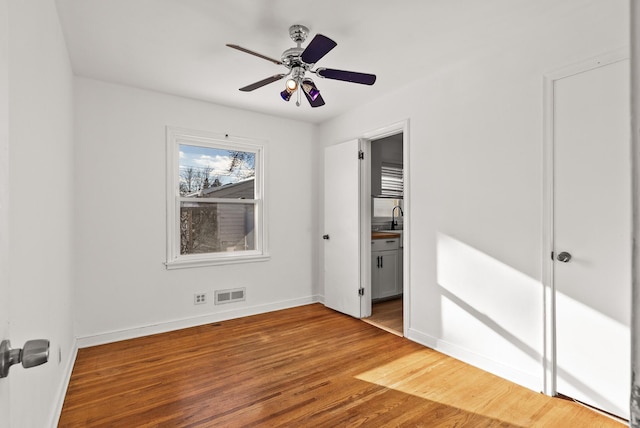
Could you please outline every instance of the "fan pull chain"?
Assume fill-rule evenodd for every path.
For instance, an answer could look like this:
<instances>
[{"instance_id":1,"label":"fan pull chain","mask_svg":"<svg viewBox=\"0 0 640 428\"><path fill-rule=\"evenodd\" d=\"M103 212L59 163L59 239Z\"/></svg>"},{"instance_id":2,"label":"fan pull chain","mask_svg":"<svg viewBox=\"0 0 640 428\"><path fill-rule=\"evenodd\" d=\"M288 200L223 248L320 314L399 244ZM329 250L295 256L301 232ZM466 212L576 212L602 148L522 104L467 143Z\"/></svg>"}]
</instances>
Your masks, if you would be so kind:
<instances>
[{"instance_id":1,"label":"fan pull chain","mask_svg":"<svg viewBox=\"0 0 640 428\"><path fill-rule=\"evenodd\" d=\"M300 91L301 93L300 85L298 85L297 94L297 98L296 105L298 108L301 104L300 102L301 96Z\"/></svg>"}]
</instances>

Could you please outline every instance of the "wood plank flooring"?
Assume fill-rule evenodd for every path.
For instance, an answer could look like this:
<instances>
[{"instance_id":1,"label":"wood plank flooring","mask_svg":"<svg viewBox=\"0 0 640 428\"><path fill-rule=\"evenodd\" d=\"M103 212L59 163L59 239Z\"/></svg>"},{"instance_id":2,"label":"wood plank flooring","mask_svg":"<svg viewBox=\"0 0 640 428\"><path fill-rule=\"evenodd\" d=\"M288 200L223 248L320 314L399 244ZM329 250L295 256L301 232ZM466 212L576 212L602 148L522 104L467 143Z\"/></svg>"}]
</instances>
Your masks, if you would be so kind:
<instances>
[{"instance_id":1,"label":"wood plank flooring","mask_svg":"<svg viewBox=\"0 0 640 428\"><path fill-rule=\"evenodd\" d=\"M275 426L298 427L396 427L619 427L623 425L574 403L538 394L400 337L388 333L365 323L316 304L79 350L59 423L59 427L256 427Z\"/></svg>"},{"instance_id":2,"label":"wood plank flooring","mask_svg":"<svg viewBox=\"0 0 640 428\"><path fill-rule=\"evenodd\" d=\"M362 320L368 323L391 333L401 336L403 336L403 300L401 296L400 298L372 303L372 315L367 318L363 318Z\"/></svg>"}]
</instances>

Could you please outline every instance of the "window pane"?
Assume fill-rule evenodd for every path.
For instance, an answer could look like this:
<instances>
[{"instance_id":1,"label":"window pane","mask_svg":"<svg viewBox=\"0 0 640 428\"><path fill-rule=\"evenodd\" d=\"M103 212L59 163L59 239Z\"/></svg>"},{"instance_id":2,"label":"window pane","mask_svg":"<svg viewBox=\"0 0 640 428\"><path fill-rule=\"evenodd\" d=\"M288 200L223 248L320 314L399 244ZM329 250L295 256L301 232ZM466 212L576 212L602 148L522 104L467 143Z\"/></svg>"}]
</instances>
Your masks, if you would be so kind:
<instances>
[{"instance_id":1,"label":"window pane","mask_svg":"<svg viewBox=\"0 0 640 428\"><path fill-rule=\"evenodd\" d=\"M179 148L179 169L180 193L182 197L205 198L212 198L255 199L255 153L181 144Z\"/></svg>"},{"instance_id":2,"label":"window pane","mask_svg":"<svg viewBox=\"0 0 640 428\"><path fill-rule=\"evenodd\" d=\"M236 204L214 203L182 202L180 209L180 255L222 252L247 251L256 249L254 236L255 210L254 204Z\"/></svg>"}]
</instances>

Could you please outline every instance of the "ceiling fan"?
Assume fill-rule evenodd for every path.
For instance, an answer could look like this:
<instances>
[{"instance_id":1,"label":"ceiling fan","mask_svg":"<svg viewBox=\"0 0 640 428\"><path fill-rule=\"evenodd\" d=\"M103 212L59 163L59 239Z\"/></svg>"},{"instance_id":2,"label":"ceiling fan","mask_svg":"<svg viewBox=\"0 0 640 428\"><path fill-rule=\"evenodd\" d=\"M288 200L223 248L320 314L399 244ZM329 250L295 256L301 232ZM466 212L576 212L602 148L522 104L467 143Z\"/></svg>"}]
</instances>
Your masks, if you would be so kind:
<instances>
[{"instance_id":1,"label":"ceiling fan","mask_svg":"<svg viewBox=\"0 0 640 428\"><path fill-rule=\"evenodd\" d=\"M314 65L338 44L322 34L317 34L305 48L300 47L309 34L309 29L302 25L292 25L289 30L290 37L298 46L285 50L282 54L280 61L234 44L227 44L228 47L256 56L287 68L289 72L277 74L241 88L240 91L249 92L282 79L288 77L285 88L280 94L284 101L289 101L293 94L297 92L298 99L295 105L300 106L301 93L303 93L312 107L319 107L325 104L320 92L311 78L304 76L307 72L312 73L320 77L368 85L374 85L377 75L321 67L313 69Z\"/></svg>"}]
</instances>

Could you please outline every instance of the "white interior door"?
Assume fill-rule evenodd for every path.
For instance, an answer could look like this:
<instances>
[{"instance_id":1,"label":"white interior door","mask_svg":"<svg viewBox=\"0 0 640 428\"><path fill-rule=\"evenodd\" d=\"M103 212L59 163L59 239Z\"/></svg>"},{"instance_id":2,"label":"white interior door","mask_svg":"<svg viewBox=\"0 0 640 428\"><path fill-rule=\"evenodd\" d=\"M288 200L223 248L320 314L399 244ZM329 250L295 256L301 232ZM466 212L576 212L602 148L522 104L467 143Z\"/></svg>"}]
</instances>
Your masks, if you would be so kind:
<instances>
[{"instance_id":1,"label":"white interior door","mask_svg":"<svg viewBox=\"0 0 640 428\"><path fill-rule=\"evenodd\" d=\"M553 268L556 305L556 348L557 392L625 418L629 418L630 368L631 233L629 78L628 61L624 60L603 65L556 80L554 86L554 264ZM561 262L563 252L571 254L571 260Z\"/></svg>"},{"instance_id":2,"label":"white interior door","mask_svg":"<svg viewBox=\"0 0 640 428\"><path fill-rule=\"evenodd\" d=\"M10 302L8 265L9 251L9 212L8 208L9 198L9 181L8 177L9 163L9 120L8 47L6 41L0 45L0 95L0 133L0 341L10 339L9 328L9 314ZM1 378L0 383L0 428L7 427L11 424L9 390L9 378ZM0 17L3 17L0 27L2 32L1 40L6 40L7 30L7 2L3 0L0 3Z\"/></svg>"},{"instance_id":3,"label":"white interior door","mask_svg":"<svg viewBox=\"0 0 640 428\"><path fill-rule=\"evenodd\" d=\"M8 278L8 244L7 240L8 236L8 211L6 208L6 203L8 199L8 189L6 177L6 173L2 170L4 152L0 156L0 341L5 340L10 340L9 307L10 292ZM9 427L11 423L10 414L10 378L0 378L0 428ZM0 142L0 152L4 149Z\"/></svg>"},{"instance_id":4,"label":"white interior door","mask_svg":"<svg viewBox=\"0 0 640 428\"><path fill-rule=\"evenodd\" d=\"M9 257L9 249L8 236L9 232L8 209L9 192L8 179L8 135L4 133L6 124L2 120L5 116L0 119L0 160L0 341L5 340L10 340L10 322L9 315L11 294L9 284L9 265L8 261ZM0 378L0 428L10 427L11 424L10 411L10 377Z\"/></svg>"},{"instance_id":5,"label":"white interior door","mask_svg":"<svg viewBox=\"0 0 640 428\"><path fill-rule=\"evenodd\" d=\"M325 306L357 318L361 318L361 308L359 290L361 286L361 261L360 238L361 221L360 210L360 161L358 157L360 147L358 139L325 148L324 167L324 279Z\"/></svg>"},{"instance_id":6,"label":"white interior door","mask_svg":"<svg viewBox=\"0 0 640 428\"><path fill-rule=\"evenodd\" d=\"M7 270L8 266L7 262L8 254L6 242L8 229L6 226L6 211L4 208L5 198L6 194L0 195L0 341L5 340L10 340L9 321L9 290ZM0 378L0 428L7 428L11 425L10 408L10 377ZM6 184L4 174L0 173L4 177L0 177L0 192L4 192L4 184Z\"/></svg>"}]
</instances>

